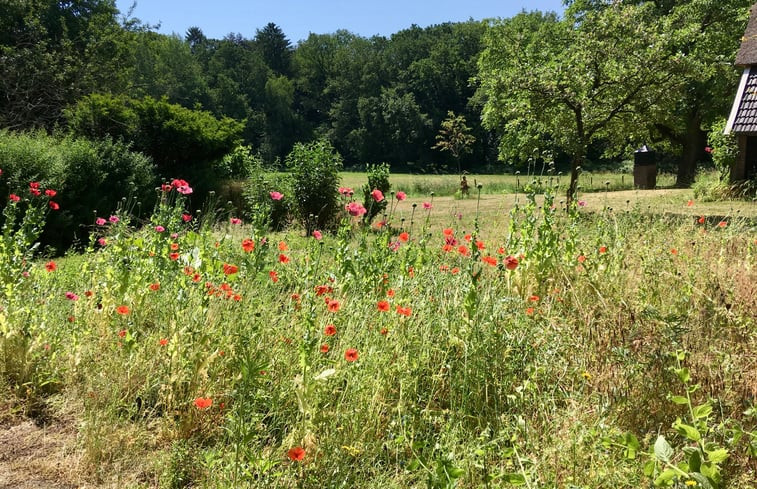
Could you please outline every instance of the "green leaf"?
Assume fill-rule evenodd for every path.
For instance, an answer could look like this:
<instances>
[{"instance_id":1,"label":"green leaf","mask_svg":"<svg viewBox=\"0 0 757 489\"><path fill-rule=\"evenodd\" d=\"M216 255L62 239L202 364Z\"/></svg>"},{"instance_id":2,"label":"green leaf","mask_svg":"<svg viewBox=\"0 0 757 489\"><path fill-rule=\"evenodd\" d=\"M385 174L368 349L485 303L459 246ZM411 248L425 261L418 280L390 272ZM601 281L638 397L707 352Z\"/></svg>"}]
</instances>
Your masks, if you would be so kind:
<instances>
[{"instance_id":1,"label":"green leaf","mask_svg":"<svg viewBox=\"0 0 757 489\"><path fill-rule=\"evenodd\" d=\"M656 458L664 462L669 462L673 454L673 450L666 440L662 435L659 435L654 445L654 453Z\"/></svg>"},{"instance_id":2,"label":"green leaf","mask_svg":"<svg viewBox=\"0 0 757 489\"><path fill-rule=\"evenodd\" d=\"M687 398L682 396L671 396L670 399L673 403L680 405L685 405L689 402Z\"/></svg>"},{"instance_id":3,"label":"green leaf","mask_svg":"<svg viewBox=\"0 0 757 489\"><path fill-rule=\"evenodd\" d=\"M625 455L626 459L632 460L636 458L640 445L638 439L634 435L630 433L626 433L624 436L624 441L626 448Z\"/></svg>"},{"instance_id":4,"label":"green leaf","mask_svg":"<svg viewBox=\"0 0 757 489\"><path fill-rule=\"evenodd\" d=\"M697 482L699 487L703 489L714 489L710 482L705 476L700 473L695 472L688 475Z\"/></svg>"},{"instance_id":5,"label":"green leaf","mask_svg":"<svg viewBox=\"0 0 757 489\"><path fill-rule=\"evenodd\" d=\"M650 477L654 474L654 469L655 471L656 464L655 460L650 460L645 463L643 468L643 472L645 476Z\"/></svg>"},{"instance_id":6,"label":"green leaf","mask_svg":"<svg viewBox=\"0 0 757 489\"><path fill-rule=\"evenodd\" d=\"M685 368L675 369L676 374L683 383L687 383L691 380L690 373L688 369L684 367Z\"/></svg>"},{"instance_id":7,"label":"green leaf","mask_svg":"<svg viewBox=\"0 0 757 489\"><path fill-rule=\"evenodd\" d=\"M698 419L703 419L708 417L711 413L713 409L709 403L705 403L705 404L694 407L692 411L695 418Z\"/></svg>"},{"instance_id":8,"label":"green leaf","mask_svg":"<svg viewBox=\"0 0 757 489\"><path fill-rule=\"evenodd\" d=\"M688 461L689 465L689 470L693 472L699 472L701 465L701 456L699 451L700 450L696 449L691 451L689 455Z\"/></svg>"},{"instance_id":9,"label":"green leaf","mask_svg":"<svg viewBox=\"0 0 757 489\"><path fill-rule=\"evenodd\" d=\"M724 448L720 448L715 450L706 452L708 457L709 462L716 463L721 463L729 457L728 451Z\"/></svg>"},{"instance_id":10,"label":"green leaf","mask_svg":"<svg viewBox=\"0 0 757 489\"><path fill-rule=\"evenodd\" d=\"M697 441L701 440L701 435L695 427L679 422L674 425L674 427L678 433L685 436L690 440L697 442Z\"/></svg>"},{"instance_id":11,"label":"green leaf","mask_svg":"<svg viewBox=\"0 0 757 489\"><path fill-rule=\"evenodd\" d=\"M502 480L511 484L516 485L523 485L527 482L523 474L517 473L513 473L511 474L502 474Z\"/></svg>"},{"instance_id":12,"label":"green leaf","mask_svg":"<svg viewBox=\"0 0 757 489\"><path fill-rule=\"evenodd\" d=\"M654 481L654 485L657 486L669 485L668 483L674 479L678 474L674 469L668 468L661 473Z\"/></svg>"}]
</instances>

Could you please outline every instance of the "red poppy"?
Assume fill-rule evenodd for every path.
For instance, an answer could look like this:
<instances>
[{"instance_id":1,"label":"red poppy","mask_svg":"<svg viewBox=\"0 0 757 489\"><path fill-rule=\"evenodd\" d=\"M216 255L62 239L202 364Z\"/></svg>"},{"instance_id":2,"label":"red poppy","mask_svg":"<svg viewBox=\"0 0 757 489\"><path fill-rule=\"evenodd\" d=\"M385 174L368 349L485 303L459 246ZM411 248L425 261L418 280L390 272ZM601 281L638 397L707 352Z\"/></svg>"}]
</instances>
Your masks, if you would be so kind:
<instances>
[{"instance_id":1,"label":"red poppy","mask_svg":"<svg viewBox=\"0 0 757 489\"><path fill-rule=\"evenodd\" d=\"M121 338L124 338L126 336L127 332L125 329L123 329L118 332L118 336Z\"/></svg>"},{"instance_id":2,"label":"red poppy","mask_svg":"<svg viewBox=\"0 0 757 489\"><path fill-rule=\"evenodd\" d=\"M386 336L388 333L388 329L384 327L380 330L380 334Z\"/></svg>"},{"instance_id":3,"label":"red poppy","mask_svg":"<svg viewBox=\"0 0 757 489\"><path fill-rule=\"evenodd\" d=\"M321 296L327 293L331 293L333 289L329 286L325 285L319 285L315 287L316 296Z\"/></svg>"},{"instance_id":4,"label":"red poppy","mask_svg":"<svg viewBox=\"0 0 757 489\"><path fill-rule=\"evenodd\" d=\"M18 195L14 194L10 194L9 199L13 202L18 202L20 201L20 197Z\"/></svg>"},{"instance_id":5,"label":"red poppy","mask_svg":"<svg viewBox=\"0 0 757 489\"><path fill-rule=\"evenodd\" d=\"M389 311L390 307L390 305L388 301L386 301L382 300L377 303L377 309L380 311L385 312Z\"/></svg>"},{"instance_id":6,"label":"red poppy","mask_svg":"<svg viewBox=\"0 0 757 489\"><path fill-rule=\"evenodd\" d=\"M534 302L538 302L540 299L541 298L537 295L533 295L529 297L529 301Z\"/></svg>"},{"instance_id":7,"label":"red poppy","mask_svg":"<svg viewBox=\"0 0 757 489\"><path fill-rule=\"evenodd\" d=\"M329 300L328 303L328 310L331 312L335 312L339 311L340 307L340 303L338 301L334 300Z\"/></svg>"},{"instance_id":8,"label":"red poppy","mask_svg":"<svg viewBox=\"0 0 757 489\"><path fill-rule=\"evenodd\" d=\"M359 355L357 350L353 348L348 348L345 352L344 356L346 361L351 362L353 362L357 360Z\"/></svg>"},{"instance_id":9,"label":"red poppy","mask_svg":"<svg viewBox=\"0 0 757 489\"><path fill-rule=\"evenodd\" d=\"M45 264L45 268L48 272L52 272L56 270L57 268L57 266L55 262L54 261L50 261Z\"/></svg>"},{"instance_id":10,"label":"red poppy","mask_svg":"<svg viewBox=\"0 0 757 489\"><path fill-rule=\"evenodd\" d=\"M471 234L467 234L463 236L466 242L471 242L472 238Z\"/></svg>"},{"instance_id":11,"label":"red poppy","mask_svg":"<svg viewBox=\"0 0 757 489\"><path fill-rule=\"evenodd\" d=\"M700 224L704 224L705 220L705 217L704 216L700 216L697 221Z\"/></svg>"},{"instance_id":12,"label":"red poppy","mask_svg":"<svg viewBox=\"0 0 757 489\"><path fill-rule=\"evenodd\" d=\"M605 246L600 246L599 249L599 253L603 253L602 254L607 252L607 247Z\"/></svg>"},{"instance_id":13,"label":"red poppy","mask_svg":"<svg viewBox=\"0 0 757 489\"><path fill-rule=\"evenodd\" d=\"M580 255L577 257L577 261L580 263L584 263L586 259L585 255Z\"/></svg>"},{"instance_id":14,"label":"red poppy","mask_svg":"<svg viewBox=\"0 0 757 489\"><path fill-rule=\"evenodd\" d=\"M535 312L533 307L530 307L526 309L526 314L530 316L532 316L534 313Z\"/></svg>"},{"instance_id":15,"label":"red poppy","mask_svg":"<svg viewBox=\"0 0 757 489\"><path fill-rule=\"evenodd\" d=\"M54 190L52 189L49 189L45 190L45 195L49 197L53 197L58 193Z\"/></svg>"},{"instance_id":16,"label":"red poppy","mask_svg":"<svg viewBox=\"0 0 757 489\"><path fill-rule=\"evenodd\" d=\"M388 289L386 293L389 298L390 296L390 298L395 296L395 291L392 289Z\"/></svg>"},{"instance_id":17,"label":"red poppy","mask_svg":"<svg viewBox=\"0 0 757 489\"><path fill-rule=\"evenodd\" d=\"M727 221L721 221L718 223L718 227L723 228L727 227L728 224Z\"/></svg>"},{"instance_id":18,"label":"red poppy","mask_svg":"<svg viewBox=\"0 0 757 489\"><path fill-rule=\"evenodd\" d=\"M278 247L279 251L287 251L288 249L286 242L282 241L281 240L278 244Z\"/></svg>"},{"instance_id":19,"label":"red poppy","mask_svg":"<svg viewBox=\"0 0 757 489\"><path fill-rule=\"evenodd\" d=\"M406 316L407 317L411 316L413 310L409 307L404 307L404 308L398 305L396 307L396 312L400 315Z\"/></svg>"},{"instance_id":20,"label":"red poppy","mask_svg":"<svg viewBox=\"0 0 757 489\"><path fill-rule=\"evenodd\" d=\"M448 253L449 252L453 250L454 248L453 246L449 244L445 244L442 248L443 251Z\"/></svg>"},{"instance_id":21,"label":"red poppy","mask_svg":"<svg viewBox=\"0 0 757 489\"><path fill-rule=\"evenodd\" d=\"M49 207L53 210L59 210L60 206L56 202L52 201L49 201L48 203Z\"/></svg>"},{"instance_id":22,"label":"red poppy","mask_svg":"<svg viewBox=\"0 0 757 489\"><path fill-rule=\"evenodd\" d=\"M284 254L280 254L279 257L279 262L283 264L285 264L289 262L290 261L289 257Z\"/></svg>"},{"instance_id":23,"label":"red poppy","mask_svg":"<svg viewBox=\"0 0 757 489\"><path fill-rule=\"evenodd\" d=\"M694 201L692 200L688 200L687 205L688 206L690 207L694 205Z\"/></svg>"},{"instance_id":24,"label":"red poppy","mask_svg":"<svg viewBox=\"0 0 757 489\"><path fill-rule=\"evenodd\" d=\"M197 408L202 410L210 408L212 405L212 399L208 397L207 398L199 397L194 400L194 404Z\"/></svg>"},{"instance_id":25,"label":"red poppy","mask_svg":"<svg viewBox=\"0 0 757 489\"><path fill-rule=\"evenodd\" d=\"M269 270L269 276L273 283L274 281L274 283L278 282L279 278L277 273L275 270L271 270L270 272Z\"/></svg>"},{"instance_id":26,"label":"red poppy","mask_svg":"<svg viewBox=\"0 0 757 489\"><path fill-rule=\"evenodd\" d=\"M249 253L253 251L255 246L255 242L251 239L247 238L242 241L242 247L245 252Z\"/></svg>"},{"instance_id":27,"label":"red poppy","mask_svg":"<svg viewBox=\"0 0 757 489\"><path fill-rule=\"evenodd\" d=\"M516 258L511 255L509 255L504 259L505 267L509 270L515 270L518 266L519 263L517 258Z\"/></svg>"},{"instance_id":28,"label":"red poppy","mask_svg":"<svg viewBox=\"0 0 757 489\"><path fill-rule=\"evenodd\" d=\"M505 249L504 247L500 247L497 249L497 253L501 255L504 254L505 254Z\"/></svg>"},{"instance_id":29,"label":"red poppy","mask_svg":"<svg viewBox=\"0 0 757 489\"><path fill-rule=\"evenodd\" d=\"M384 196L380 189L375 189L371 192L371 196L375 202L380 202L384 200Z\"/></svg>"},{"instance_id":30,"label":"red poppy","mask_svg":"<svg viewBox=\"0 0 757 489\"><path fill-rule=\"evenodd\" d=\"M447 228L443 230L443 234L448 237L452 236L454 233L453 229L451 228Z\"/></svg>"},{"instance_id":31,"label":"red poppy","mask_svg":"<svg viewBox=\"0 0 757 489\"><path fill-rule=\"evenodd\" d=\"M179 253L173 252L169 254L169 259L173 261L179 260L178 259L180 255L179 254Z\"/></svg>"},{"instance_id":32,"label":"red poppy","mask_svg":"<svg viewBox=\"0 0 757 489\"><path fill-rule=\"evenodd\" d=\"M238 268L237 266L224 263L223 266L223 273L226 275L232 275L237 273L238 272Z\"/></svg>"},{"instance_id":33,"label":"red poppy","mask_svg":"<svg viewBox=\"0 0 757 489\"><path fill-rule=\"evenodd\" d=\"M162 346L166 346L168 343L168 339L166 338L161 338L159 341L159 345Z\"/></svg>"},{"instance_id":34,"label":"red poppy","mask_svg":"<svg viewBox=\"0 0 757 489\"><path fill-rule=\"evenodd\" d=\"M170 248L173 251L177 251L179 248L179 244L177 243L171 243Z\"/></svg>"},{"instance_id":35,"label":"red poppy","mask_svg":"<svg viewBox=\"0 0 757 489\"><path fill-rule=\"evenodd\" d=\"M160 283L156 282L151 284L150 284L149 288L153 291L158 291L160 288Z\"/></svg>"},{"instance_id":36,"label":"red poppy","mask_svg":"<svg viewBox=\"0 0 757 489\"><path fill-rule=\"evenodd\" d=\"M676 255L678 254L678 252L676 248L673 248L670 250L671 254Z\"/></svg>"},{"instance_id":37,"label":"red poppy","mask_svg":"<svg viewBox=\"0 0 757 489\"><path fill-rule=\"evenodd\" d=\"M116 312L120 315L126 315L130 314L130 309L128 306L124 305L121 305L116 308Z\"/></svg>"},{"instance_id":38,"label":"red poppy","mask_svg":"<svg viewBox=\"0 0 757 489\"><path fill-rule=\"evenodd\" d=\"M190 214L184 213L183 212L182 217L183 222L188 222L192 220L192 216Z\"/></svg>"},{"instance_id":39,"label":"red poppy","mask_svg":"<svg viewBox=\"0 0 757 489\"><path fill-rule=\"evenodd\" d=\"M329 352L330 348L328 344L322 344L319 349L321 353L325 354Z\"/></svg>"},{"instance_id":40,"label":"red poppy","mask_svg":"<svg viewBox=\"0 0 757 489\"><path fill-rule=\"evenodd\" d=\"M485 245L483 241L477 240L475 243L476 246L478 250L481 250L485 249Z\"/></svg>"},{"instance_id":41,"label":"red poppy","mask_svg":"<svg viewBox=\"0 0 757 489\"><path fill-rule=\"evenodd\" d=\"M455 275L459 273L460 271L459 267L454 267L450 270L451 274Z\"/></svg>"},{"instance_id":42,"label":"red poppy","mask_svg":"<svg viewBox=\"0 0 757 489\"><path fill-rule=\"evenodd\" d=\"M468 248L464 245L460 245L457 250L459 254L463 255L464 256L469 256L469 252Z\"/></svg>"},{"instance_id":43,"label":"red poppy","mask_svg":"<svg viewBox=\"0 0 757 489\"><path fill-rule=\"evenodd\" d=\"M407 232L403 232L399 234L399 238L398 239L403 242L407 242L409 239L409 235Z\"/></svg>"},{"instance_id":44,"label":"red poppy","mask_svg":"<svg viewBox=\"0 0 757 489\"><path fill-rule=\"evenodd\" d=\"M302 447L298 446L288 450L287 455L290 460L295 461L301 461L304 459L306 452Z\"/></svg>"},{"instance_id":45,"label":"red poppy","mask_svg":"<svg viewBox=\"0 0 757 489\"><path fill-rule=\"evenodd\" d=\"M324 329L324 334L327 336L332 336L336 335L337 331L336 327L332 324L328 324Z\"/></svg>"},{"instance_id":46,"label":"red poppy","mask_svg":"<svg viewBox=\"0 0 757 489\"><path fill-rule=\"evenodd\" d=\"M486 256L482 257L482 259L484 262L491 266L496 266L498 262L497 263L497 259L491 256Z\"/></svg>"}]
</instances>

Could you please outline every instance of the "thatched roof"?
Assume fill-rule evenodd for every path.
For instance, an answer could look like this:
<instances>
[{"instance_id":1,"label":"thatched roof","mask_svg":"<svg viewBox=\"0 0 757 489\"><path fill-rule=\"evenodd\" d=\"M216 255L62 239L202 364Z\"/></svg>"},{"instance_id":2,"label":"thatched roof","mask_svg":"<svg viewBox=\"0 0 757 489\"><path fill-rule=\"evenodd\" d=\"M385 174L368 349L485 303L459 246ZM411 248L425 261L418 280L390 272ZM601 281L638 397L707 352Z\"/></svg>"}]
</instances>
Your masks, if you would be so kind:
<instances>
[{"instance_id":1,"label":"thatched roof","mask_svg":"<svg viewBox=\"0 0 757 489\"><path fill-rule=\"evenodd\" d=\"M757 65L757 3L750 9L750 17L745 34L742 38L742 42L739 50L736 56L735 63L738 66Z\"/></svg>"}]
</instances>

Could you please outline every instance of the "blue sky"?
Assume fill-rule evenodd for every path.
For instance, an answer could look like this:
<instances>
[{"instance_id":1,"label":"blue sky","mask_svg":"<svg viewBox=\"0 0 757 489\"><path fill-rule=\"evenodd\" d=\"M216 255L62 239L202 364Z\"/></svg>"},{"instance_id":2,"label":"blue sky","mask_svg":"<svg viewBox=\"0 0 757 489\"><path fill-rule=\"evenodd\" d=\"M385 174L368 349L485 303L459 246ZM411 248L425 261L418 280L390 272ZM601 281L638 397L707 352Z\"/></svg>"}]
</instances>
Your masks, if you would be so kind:
<instances>
[{"instance_id":1,"label":"blue sky","mask_svg":"<svg viewBox=\"0 0 757 489\"><path fill-rule=\"evenodd\" d=\"M145 22L152 24L162 23L159 32L170 34L174 32L183 35L190 26L199 26L208 37L221 38L230 32L239 33L248 38L255 36L255 30L273 22L280 26L289 39L294 43L307 37L309 33L331 33L341 28L366 37L377 34L386 36L415 24L421 27L451 21L478 20L495 17L510 17L524 9L563 12L562 0L375 0L369 1L351 0L138 0L133 15ZM116 4L123 14L128 10L134 0L117 0Z\"/></svg>"}]
</instances>

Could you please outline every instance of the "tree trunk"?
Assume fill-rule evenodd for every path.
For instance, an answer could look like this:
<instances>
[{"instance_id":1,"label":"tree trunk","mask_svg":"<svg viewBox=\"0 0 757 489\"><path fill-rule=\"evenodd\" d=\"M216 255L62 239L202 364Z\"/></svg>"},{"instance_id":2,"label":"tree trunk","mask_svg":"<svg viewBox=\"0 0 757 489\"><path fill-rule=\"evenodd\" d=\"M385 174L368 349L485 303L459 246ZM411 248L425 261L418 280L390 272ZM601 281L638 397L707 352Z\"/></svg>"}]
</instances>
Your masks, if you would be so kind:
<instances>
[{"instance_id":1,"label":"tree trunk","mask_svg":"<svg viewBox=\"0 0 757 489\"><path fill-rule=\"evenodd\" d=\"M571 175L570 184L567 193L567 205L570 206L573 200L576 196L576 194L578 183L579 171L584 161L584 152L574 154L571 164Z\"/></svg>"},{"instance_id":2,"label":"tree trunk","mask_svg":"<svg viewBox=\"0 0 757 489\"><path fill-rule=\"evenodd\" d=\"M689 187L694 181L698 161L705 159L706 155L705 149L707 142L707 133L701 129L701 116L694 114L688 119L684 140L683 153L678 166L676 185L678 187Z\"/></svg>"}]
</instances>

